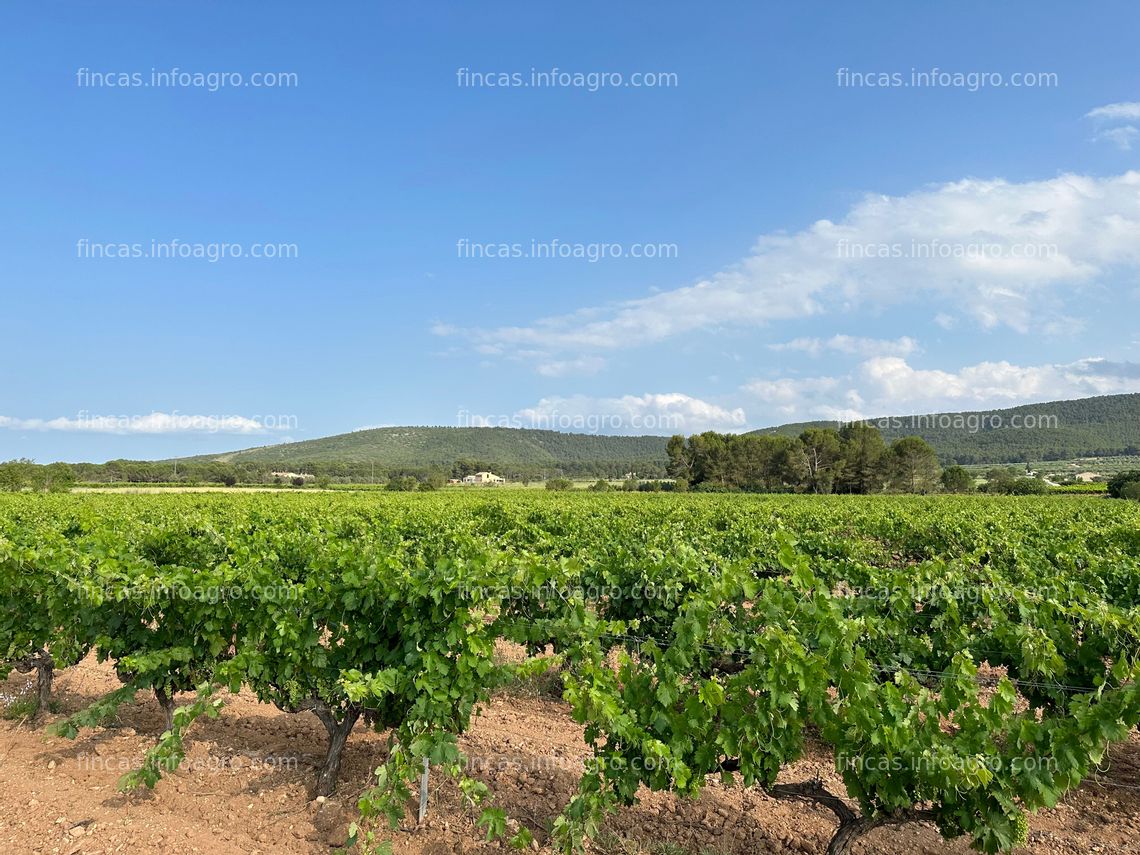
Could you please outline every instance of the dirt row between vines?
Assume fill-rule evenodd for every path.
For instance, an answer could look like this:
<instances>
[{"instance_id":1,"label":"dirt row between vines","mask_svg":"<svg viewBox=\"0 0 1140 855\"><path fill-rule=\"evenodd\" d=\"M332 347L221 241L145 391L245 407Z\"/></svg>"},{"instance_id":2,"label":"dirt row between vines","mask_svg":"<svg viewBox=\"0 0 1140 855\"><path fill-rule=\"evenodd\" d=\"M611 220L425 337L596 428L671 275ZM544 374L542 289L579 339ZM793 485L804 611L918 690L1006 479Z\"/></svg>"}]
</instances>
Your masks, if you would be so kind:
<instances>
[{"instance_id":1,"label":"dirt row between vines","mask_svg":"<svg viewBox=\"0 0 1140 855\"><path fill-rule=\"evenodd\" d=\"M43 728L12 721L0 722L0 852L105 855L113 853L328 854L342 842L358 795L386 753L386 738L359 725L347 747L337 797L322 801L312 799L312 786L325 741L325 731L311 714L286 715L244 693L229 698L220 718L194 725L186 764L151 791L126 796L115 789L119 776L137 766L163 725L158 704L148 695L123 709L108 728L82 732L75 742L46 736ZM792 855L822 852L835 825L829 812L711 783L697 802L646 792L640 804L622 811L607 823L605 839L595 850L606 855L651 855L688 852L698 855ZM551 698L504 695L493 699L461 741L475 776L487 782L507 814L536 832L536 851L549 853L547 828L574 791L586 752L565 703ZM1030 818L1030 845L1021 851L1053 855L1096 852L1140 854L1140 742L1135 733L1129 743L1114 748L1096 782L1088 782L1056 808ZM483 841L451 781L432 775L428 819L418 827L411 817L393 837L396 855L507 852L507 846ZM89 660L58 675L51 721L80 709L119 684L109 667ZM897 855L970 852L964 841L945 842L930 825L878 829L860 842L858 852ZM833 791L843 789L826 749L814 747L806 758L784 772L788 782L819 775ZM15 675L0 685L0 694L10 696L24 689L28 678Z\"/></svg>"}]
</instances>

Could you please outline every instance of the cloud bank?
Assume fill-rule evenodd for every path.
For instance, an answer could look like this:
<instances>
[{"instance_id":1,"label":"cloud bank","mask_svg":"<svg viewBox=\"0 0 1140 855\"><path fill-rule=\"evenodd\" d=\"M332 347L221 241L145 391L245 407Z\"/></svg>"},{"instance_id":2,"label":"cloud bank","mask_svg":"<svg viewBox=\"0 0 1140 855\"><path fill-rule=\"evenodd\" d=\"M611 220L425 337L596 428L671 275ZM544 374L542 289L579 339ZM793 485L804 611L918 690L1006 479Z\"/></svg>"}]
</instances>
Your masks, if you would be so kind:
<instances>
[{"instance_id":1,"label":"cloud bank","mask_svg":"<svg viewBox=\"0 0 1140 855\"><path fill-rule=\"evenodd\" d=\"M746 418L744 408L720 406L679 392L671 392L613 397L598 397L583 395L545 397L532 406L502 416L461 412L462 420L466 426L530 428L579 433L641 435L652 434L694 433L706 430L737 431L746 428Z\"/></svg>"},{"instance_id":2,"label":"cloud bank","mask_svg":"<svg viewBox=\"0 0 1140 855\"><path fill-rule=\"evenodd\" d=\"M257 435L296 428L296 416L268 416L204 415L182 414L176 410L169 413L155 411L145 415L95 415L81 411L74 417L61 417L47 419L0 416L0 427L11 430L77 432L122 435L217 433L248 435Z\"/></svg>"},{"instance_id":3,"label":"cloud bank","mask_svg":"<svg viewBox=\"0 0 1140 855\"><path fill-rule=\"evenodd\" d=\"M1140 392L1140 363L1114 362L1096 356L1070 363L1021 366L1004 361L976 363L952 371L916 368L899 356L881 356L864 361L849 375L750 381L742 390L781 420L792 421L806 419L850 420L892 415L1001 408L1043 401Z\"/></svg>"},{"instance_id":4,"label":"cloud bank","mask_svg":"<svg viewBox=\"0 0 1140 855\"><path fill-rule=\"evenodd\" d=\"M904 196L869 195L860 201L839 221L821 220L798 232L765 234L747 257L698 283L607 306L586 307L572 313L468 334L472 346L506 356L523 349L582 354L650 345L680 336L727 327L758 328L782 321L908 304L927 306L940 314L944 326L963 316L986 328L1005 326L1021 332L1061 318L1065 304L1078 298L1080 289L1116 271L1140 271L1140 171L1109 177L1069 175L1029 183L971 179L925 188ZM1115 113L1127 113L1123 105L1111 105Z\"/></svg>"}]
</instances>

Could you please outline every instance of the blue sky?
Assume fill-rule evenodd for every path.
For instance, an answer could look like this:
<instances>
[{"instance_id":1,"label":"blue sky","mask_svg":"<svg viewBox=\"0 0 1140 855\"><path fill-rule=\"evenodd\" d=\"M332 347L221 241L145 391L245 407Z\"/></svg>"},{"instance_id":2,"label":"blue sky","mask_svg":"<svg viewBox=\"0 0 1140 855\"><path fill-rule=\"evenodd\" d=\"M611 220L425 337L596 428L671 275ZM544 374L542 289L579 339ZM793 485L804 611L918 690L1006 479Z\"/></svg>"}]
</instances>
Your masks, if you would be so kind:
<instances>
[{"instance_id":1,"label":"blue sky","mask_svg":"<svg viewBox=\"0 0 1140 855\"><path fill-rule=\"evenodd\" d=\"M95 460L202 453L326 435L374 425L490 423L629 433L740 430L793 420L968 409L1140 390L1140 99L1134 42L1140 15L1135 3L772 4L592 3L272 4L7 4L1 14L2 193L0 225L5 333L0 339L0 458ZM485 86L502 74L530 81L533 69L550 74L542 85ZM244 85L266 72L280 75L278 86ZM905 85L864 85L896 73ZM626 85L648 72L659 85Z\"/></svg>"}]
</instances>

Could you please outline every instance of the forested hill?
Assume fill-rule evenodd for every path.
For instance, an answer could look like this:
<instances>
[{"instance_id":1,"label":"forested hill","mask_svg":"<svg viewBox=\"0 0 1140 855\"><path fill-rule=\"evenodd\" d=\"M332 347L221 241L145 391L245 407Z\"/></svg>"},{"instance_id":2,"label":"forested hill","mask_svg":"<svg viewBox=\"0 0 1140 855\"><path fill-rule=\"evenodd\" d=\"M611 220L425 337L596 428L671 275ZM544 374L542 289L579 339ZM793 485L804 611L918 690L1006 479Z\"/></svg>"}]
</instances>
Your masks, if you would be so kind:
<instances>
[{"instance_id":1,"label":"forested hill","mask_svg":"<svg viewBox=\"0 0 1140 855\"><path fill-rule=\"evenodd\" d=\"M559 470L569 475L617 475L631 470L645 475L664 474L666 436L606 436L531 429L478 427L388 427L193 458L197 462L216 462L294 471L365 472L374 464L376 472L435 467L449 471L458 460L476 461L498 471L537 474ZM1140 393L1028 405L1011 409L869 419L868 423L880 429L887 442L908 435L920 435L933 446L944 463L1003 463L1140 453ZM814 422L783 425L753 432L797 435L808 427L837 427L836 422Z\"/></svg>"},{"instance_id":2,"label":"forested hill","mask_svg":"<svg viewBox=\"0 0 1140 855\"><path fill-rule=\"evenodd\" d=\"M1007 463L1140 453L1140 394L1128 394L1026 405L1008 409L867 419L866 423L879 428L887 442L904 436L919 435L932 445L944 462L970 463ZM809 427L838 427L834 421L788 424L760 430L752 433L797 435Z\"/></svg>"},{"instance_id":3,"label":"forested hill","mask_svg":"<svg viewBox=\"0 0 1140 855\"><path fill-rule=\"evenodd\" d=\"M459 460L476 460L489 466L511 471L519 470L562 469L568 473L621 471L664 470L666 437L657 436L609 436L567 433L547 430L485 427L393 427L364 430L318 439L255 448L194 459L233 463L271 464L286 469L304 464L375 465L377 471L405 468L441 467L449 470Z\"/></svg>"}]
</instances>

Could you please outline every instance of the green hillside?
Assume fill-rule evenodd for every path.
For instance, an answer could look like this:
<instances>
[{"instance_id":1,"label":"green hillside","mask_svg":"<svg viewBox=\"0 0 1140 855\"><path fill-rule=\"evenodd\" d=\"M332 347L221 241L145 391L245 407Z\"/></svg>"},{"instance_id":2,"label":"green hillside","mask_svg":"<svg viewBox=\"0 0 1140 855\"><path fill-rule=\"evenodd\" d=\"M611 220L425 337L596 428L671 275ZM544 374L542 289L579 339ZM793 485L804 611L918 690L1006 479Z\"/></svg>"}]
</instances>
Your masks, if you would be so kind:
<instances>
[{"instance_id":1,"label":"green hillside","mask_svg":"<svg viewBox=\"0 0 1140 855\"><path fill-rule=\"evenodd\" d=\"M656 436L604 436L531 429L476 427L393 427L364 430L329 437L185 459L185 462L234 464L246 469L320 472L357 477L396 470L451 469L457 461L474 461L507 475L534 475L559 470L568 475L616 475L632 470L648 476L664 474L666 437ZM966 464L1011 463L1140 453L1140 393L1029 405L1009 409L870 419L888 442L906 435L921 435L937 450L943 461ZM811 422L784 425L753 432L797 435L807 427L837 427L836 422Z\"/></svg>"},{"instance_id":2,"label":"green hillside","mask_svg":"<svg viewBox=\"0 0 1140 855\"><path fill-rule=\"evenodd\" d=\"M955 461L962 464L1011 463L1140 453L1140 394L1128 394L1035 404L1006 409L867 419L867 423L879 428L888 442L903 436L918 435L931 444L945 462ZM837 427L837 422L832 421L788 424L752 432L797 435L808 427Z\"/></svg>"},{"instance_id":3,"label":"green hillside","mask_svg":"<svg viewBox=\"0 0 1140 855\"><path fill-rule=\"evenodd\" d=\"M443 467L449 469L458 460L475 460L506 470L566 469L569 473L647 468L663 469L666 460L664 436L606 436L568 433L546 430L478 427L393 427L357 431L325 438L255 448L193 459L233 463L267 464L287 469L309 464L375 465L378 471L403 468Z\"/></svg>"}]
</instances>

